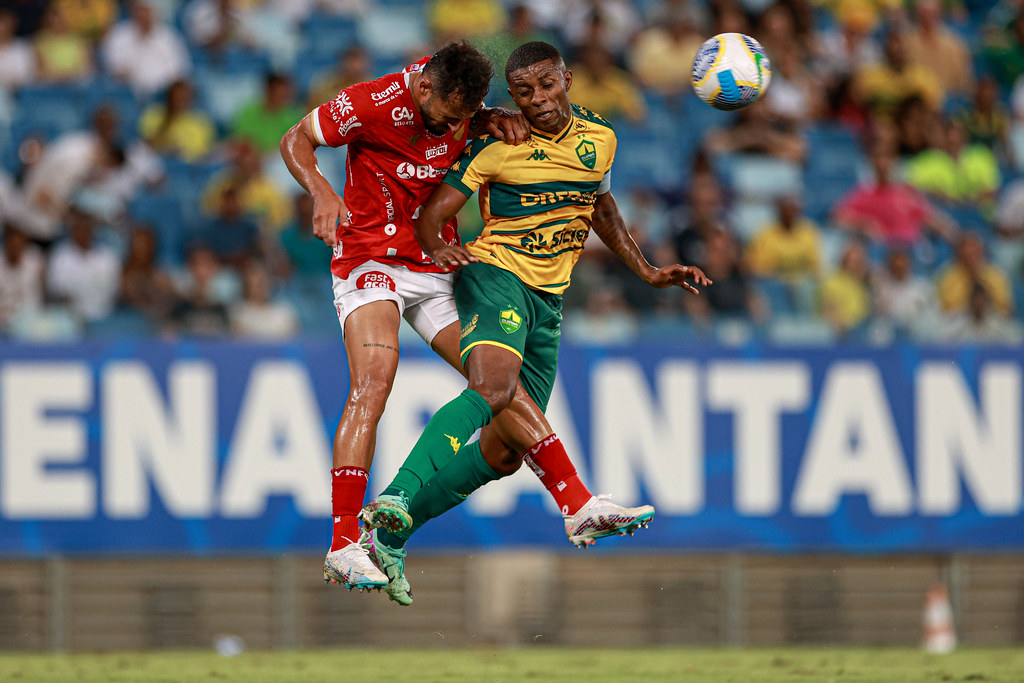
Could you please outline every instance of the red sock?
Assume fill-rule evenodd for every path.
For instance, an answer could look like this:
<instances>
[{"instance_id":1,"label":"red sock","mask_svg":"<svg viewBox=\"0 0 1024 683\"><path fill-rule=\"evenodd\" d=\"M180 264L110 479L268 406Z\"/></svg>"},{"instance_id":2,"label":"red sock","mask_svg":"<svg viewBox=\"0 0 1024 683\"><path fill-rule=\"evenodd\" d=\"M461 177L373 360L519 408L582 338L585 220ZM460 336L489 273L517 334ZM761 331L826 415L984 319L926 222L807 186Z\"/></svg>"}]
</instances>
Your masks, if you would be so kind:
<instances>
[{"instance_id":1,"label":"red sock","mask_svg":"<svg viewBox=\"0 0 1024 683\"><path fill-rule=\"evenodd\" d=\"M332 501L333 529L331 551L337 550L353 542L358 541L358 513L362 507L368 482L368 471L360 467L347 466L331 470L332 480Z\"/></svg>"},{"instance_id":2,"label":"red sock","mask_svg":"<svg viewBox=\"0 0 1024 683\"><path fill-rule=\"evenodd\" d=\"M539 478L559 506L563 515L573 515L593 496L578 477L577 473L557 435L552 434L530 448L524 455L524 460Z\"/></svg>"}]
</instances>

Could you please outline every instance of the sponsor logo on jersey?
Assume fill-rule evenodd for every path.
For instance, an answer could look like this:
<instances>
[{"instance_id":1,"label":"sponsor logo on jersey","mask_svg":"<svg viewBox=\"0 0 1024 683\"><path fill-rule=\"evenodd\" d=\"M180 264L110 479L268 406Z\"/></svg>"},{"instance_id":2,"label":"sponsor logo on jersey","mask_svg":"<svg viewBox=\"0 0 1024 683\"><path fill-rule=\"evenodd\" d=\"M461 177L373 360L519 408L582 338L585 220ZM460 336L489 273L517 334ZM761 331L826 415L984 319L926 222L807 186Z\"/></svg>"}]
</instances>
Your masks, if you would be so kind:
<instances>
[{"instance_id":1,"label":"sponsor logo on jersey","mask_svg":"<svg viewBox=\"0 0 1024 683\"><path fill-rule=\"evenodd\" d=\"M479 318L479 314L475 314L469 323L461 329L460 339L463 339L475 330L478 324Z\"/></svg>"},{"instance_id":2,"label":"sponsor logo on jersey","mask_svg":"<svg viewBox=\"0 0 1024 683\"><path fill-rule=\"evenodd\" d=\"M356 285L357 289L388 289L392 291L396 291L396 285L392 278L383 272L375 271L371 271L362 274L357 278Z\"/></svg>"},{"instance_id":3,"label":"sponsor logo on jersey","mask_svg":"<svg viewBox=\"0 0 1024 683\"><path fill-rule=\"evenodd\" d=\"M549 160L550 158L543 149L536 149L526 158L527 160L542 161Z\"/></svg>"},{"instance_id":4,"label":"sponsor logo on jersey","mask_svg":"<svg viewBox=\"0 0 1024 683\"><path fill-rule=\"evenodd\" d=\"M595 204L596 196L594 192L583 192L571 190L569 191L533 193L524 193L520 194L520 201L522 206L527 207L540 206L562 202L572 202L583 206Z\"/></svg>"},{"instance_id":5,"label":"sponsor logo on jersey","mask_svg":"<svg viewBox=\"0 0 1024 683\"><path fill-rule=\"evenodd\" d=\"M501 312L499 316L499 323L502 328L507 334L511 334L515 332L521 327L522 321L521 317L514 308L510 308Z\"/></svg>"},{"instance_id":6,"label":"sponsor logo on jersey","mask_svg":"<svg viewBox=\"0 0 1024 683\"><path fill-rule=\"evenodd\" d=\"M531 231L521 239L520 243L522 247L531 253L544 250L550 251L567 245L577 249L582 249L589 233L588 228L577 228L567 227L550 235L550 241L541 232Z\"/></svg>"},{"instance_id":7,"label":"sponsor logo on jersey","mask_svg":"<svg viewBox=\"0 0 1024 683\"><path fill-rule=\"evenodd\" d=\"M358 122L357 117L354 115L343 123L339 123L338 134L344 138L353 128L361 127L362 123Z\"/></svg>"},{"instance_id":8,"label":"sponsor logo on jersey","mask_svg":"<svg viewBox=\"0 0 1024 683\"><path fill-rule=\"evenodd\" d=\"M391 115L394 122L401 122L405 121L412 122L414 118L413 111L406 107L396 107L392 109Z\"/></svg>"},{"instance_id":9,"label":"sponsor logo on jersey","mask_svg":"<svg viewBox=\"0 0 1024 683\"><path fill-rule=\"evenodd\" d=\"M414 165L408 162L401 162L396 169L396 174L399 178L408 180L415 178L423 180L442 177L447 174L448 168L437 168L427 165Z\"/></svg>"},{"instance_id":10,"label":"sponsor logo on jersey","mask_svg":"<svg viewBox=\"0 0 1024 683\"><path fill-rule=\"evenodd\" d=\"M329 111L332 118L336 123L340 123L342 119L353 111L353 106L347 93L342 92L339 96L330 102L329 107Z\"/></svg>"},{"instance_id":11,"label":"sponsor logo on jersey","mask_svg":"<svg viewBox=\"0 0 1024 683\"><path fill-rule=\"evenodd\" d=\"M428 161L433 158L441 156L447 153L448 149L447 143L443 143L441 144L427 149L425 153L425 157Z\"/></svg>"},{"instance_id":12,"label":"sponsor logo on jersey","mask_svg":"<svg viewBox=\"0 0 1024 683\"><path fill-rule=\"evenodd\" d=\"M586 129L587 125L585 121L581 119L577 119L574 126L577 131L581 131Z\"/></svg>"},{"instance_id":13,"label":"sponsor logo on jersey","mask_svg":"<svg viewBox=\"0 0 1024 683\"><path fill-rule=\"evenodd\" d=\"M578 157L585 167L591 170L595 169L597 155L596 154L596 147L593 142L581 136L581 140L575 149Z\"/></svg>"},{"instance_id":14,"label":"sponsor logo on jersey","mask_svg":"<svg viewBox=\"0 0 1024 683\"><path fill-rule=\"evenodd\" d=\"M406 138L407 142L412 146L415 147L421 136L420 134L415 134Z\"/></svg>"},{"instance_id":15,"label":"sponsor logo on jersey","mask_svg":"<svg viewBox=\"0 0 1024 683\"><path fill-rule=\"evenodd\" d=\"M384 90L379 92L371 92L370 95L372 100L377 103L384 101L390 96L395 94L402 88L398 82L394 82Z\"/></svg>"}]
</instances>

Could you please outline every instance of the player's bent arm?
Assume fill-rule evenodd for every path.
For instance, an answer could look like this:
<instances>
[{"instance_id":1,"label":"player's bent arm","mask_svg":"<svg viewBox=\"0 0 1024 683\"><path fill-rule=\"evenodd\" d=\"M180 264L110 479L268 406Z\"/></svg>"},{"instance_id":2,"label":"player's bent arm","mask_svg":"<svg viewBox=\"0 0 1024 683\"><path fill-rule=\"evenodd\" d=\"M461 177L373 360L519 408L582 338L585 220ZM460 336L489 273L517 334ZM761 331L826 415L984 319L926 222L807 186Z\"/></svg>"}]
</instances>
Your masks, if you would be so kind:
<instances>
[{"instance_id":1,"label":"player's bent arm","mask_svg":"<svg viewBox=\"0 0 1024 683\"><path fill-rule=\"evenodd\" d=\"M415 223L414 235L421 249L438 265L445 268L465 265L478 260L460 246L447 244L441 237L442 230L466 203L468 198L463 192L445 183L441 183L432 193Z\"/></svg>"},{"instance_id":2,"label":"player's bent arm","mask_svg":"<svg viewBox=\"0 0 1024 683\"><path fill-rule=\"evenodd\" d=\"M314 201L313 229L316 236L332 247L337 244L336 227L339 219L344 222L348 213L342 200L319 170L315 150L320 144L315 138L310 117L308 113L304 118L286 132L280 141L280 153L290 173L305 190L310 193Z\"/></svg>"},{"instance_id":3,"label":"player's bent arm","mask_svg":"<svg viewBox=\"0 0 1024 683\"><path fill-rule=\"evenodd\" d=\"M713 284L699 268L676 264L660 268L653 267L645 258L626 228L611 191L598 194L592 219L592 229L616 256L621 260L646 283L654 287L661 288L672 286L680 286L697 295L699 291L685 280L691 280L703 286Z\"/></svg>"}]
</instances>

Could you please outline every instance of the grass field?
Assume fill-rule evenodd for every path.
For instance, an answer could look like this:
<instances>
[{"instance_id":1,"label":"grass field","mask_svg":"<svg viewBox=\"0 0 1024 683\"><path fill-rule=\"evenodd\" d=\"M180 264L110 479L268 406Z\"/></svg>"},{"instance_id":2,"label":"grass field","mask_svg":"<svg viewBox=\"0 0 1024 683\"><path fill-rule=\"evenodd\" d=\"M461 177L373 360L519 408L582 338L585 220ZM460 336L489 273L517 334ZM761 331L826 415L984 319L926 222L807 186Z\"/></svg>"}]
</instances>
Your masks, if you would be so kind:
<instances>
[{"instance_id":1,"label":"grass field","mask_svg":"<svg viewBox=\"0 0 1024 683\"><path fill-rule=\"evenodd\" d=\"M942 657L907 649L853 649L833 648L726 650L655 648L643 650L591 650L539 647L517 649L402 650L394 652L364 649L251 652L228 658L207 651L183 652L90 654L61 655L0 654L0 681L64 682L69 681L236 681L255 682L308 681L451 683L464 682L617 682L690 681L706 683L751 683L788 681L885 682L953 681L1024 682L1024 650L963 650Z\"/></svg>"}]
</instances>

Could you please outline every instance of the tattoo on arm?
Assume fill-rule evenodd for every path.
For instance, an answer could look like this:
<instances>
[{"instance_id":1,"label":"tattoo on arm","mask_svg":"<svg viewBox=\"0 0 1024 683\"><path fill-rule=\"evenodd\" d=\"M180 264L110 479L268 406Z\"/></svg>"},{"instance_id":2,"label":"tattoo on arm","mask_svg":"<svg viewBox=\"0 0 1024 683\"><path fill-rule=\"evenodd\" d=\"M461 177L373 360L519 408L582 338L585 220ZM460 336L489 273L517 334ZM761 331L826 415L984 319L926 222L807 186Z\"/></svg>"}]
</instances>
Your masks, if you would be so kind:
<instances>
[{"instance_id":1,"label":"tattoo on arm","mask_svg":"<svg viewBox=\"0 0 1024 683\"><path fill-rule=\"evenodd\" d=\"M592 229L616 256L622 261L635 273L640 275L643 269L650 266L626 228L613 197L608 192L607 199L599 200L595 208L592 223Z\"/></svg>"},{"instance_id":2,"label":"tattoo on arm","mask_svg":"<svg viewBox=\"0 0 1024 683\"><path fill-rule=\"evenodd\" d=\"M397 352L399 351L399 349L390 345L386 344L378 343L364 343L362 348L381 348Z\"/></svg>"}]
</instances>

